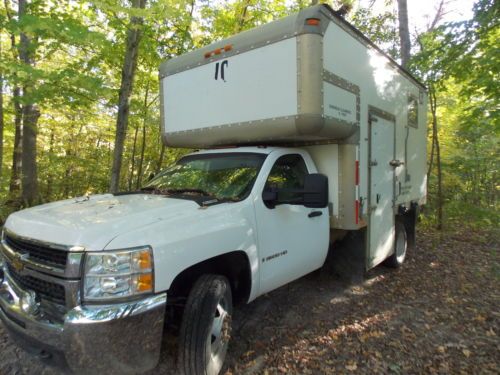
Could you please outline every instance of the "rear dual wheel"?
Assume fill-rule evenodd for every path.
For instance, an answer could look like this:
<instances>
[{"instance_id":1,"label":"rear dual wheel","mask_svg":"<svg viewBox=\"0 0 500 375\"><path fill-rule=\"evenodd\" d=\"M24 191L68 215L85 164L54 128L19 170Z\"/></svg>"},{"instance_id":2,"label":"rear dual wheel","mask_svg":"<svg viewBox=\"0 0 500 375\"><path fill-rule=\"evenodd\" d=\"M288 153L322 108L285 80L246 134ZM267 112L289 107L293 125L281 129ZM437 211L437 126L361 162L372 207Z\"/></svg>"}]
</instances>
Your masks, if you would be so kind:
<instances>
[{"instance_id":1,"label":"rear dual wheel","mask_svg":"<svg viewBox=\"0 0 500 375\"><path fill-rule=\"evenodd\" d=\"M187 375L217 375L222 368L227 351L231 330L231 319L233 310L231 289L229 281L224 276L207 274L200 277L193 287L188 297L183 316L180 333L178 366L181 373Z\"/></svg>"},{"instance_id":2,"label":"rear dual wheel","mask_svg":"<svg viewBox=\"0 0 500 375\"><path fill-rule=\"evenodd\" d=\"M386 260L386 265L393 268L399 268L403 264L406 257L407 249L408 245L406 229L403 223L396 221L395 230L395 236L394 251L392 255Z\"/></svg>"}]
</instances>

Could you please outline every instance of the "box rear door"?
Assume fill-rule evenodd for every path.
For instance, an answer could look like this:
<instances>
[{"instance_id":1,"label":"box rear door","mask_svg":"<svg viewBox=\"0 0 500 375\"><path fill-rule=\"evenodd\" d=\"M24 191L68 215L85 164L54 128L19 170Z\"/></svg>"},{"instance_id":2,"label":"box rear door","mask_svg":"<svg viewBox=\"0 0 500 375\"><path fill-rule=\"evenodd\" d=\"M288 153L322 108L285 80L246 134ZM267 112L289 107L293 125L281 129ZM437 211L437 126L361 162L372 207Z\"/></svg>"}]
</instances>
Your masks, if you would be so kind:
<instances>
[{"instance_id":1,"label":"box rear door","mask_svg":"<svg viewBox=\"0 0 500 375\"><path fill-rule=\"evenodd\" d=\"M389 163L394 159L395 151L395 123L394 119L386 118L374 114L370 114L369 131L370 146L369 157L369 164L370 168L369 179L369 215L367 249L367 268L372 268L384 260L391 254L393 249L395 232L394 227L394 185L395 177L394 168Z\"/></svg>"}]
</instances>

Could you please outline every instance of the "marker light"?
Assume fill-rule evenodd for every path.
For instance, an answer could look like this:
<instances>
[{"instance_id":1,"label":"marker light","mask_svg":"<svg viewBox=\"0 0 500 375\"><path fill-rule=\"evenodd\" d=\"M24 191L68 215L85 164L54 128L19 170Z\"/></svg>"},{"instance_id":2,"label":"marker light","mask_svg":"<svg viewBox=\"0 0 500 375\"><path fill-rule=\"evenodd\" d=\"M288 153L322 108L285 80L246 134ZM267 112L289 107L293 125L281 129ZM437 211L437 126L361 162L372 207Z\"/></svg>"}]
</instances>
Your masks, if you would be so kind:
<instances>
[{"instance_id":1,"label":"marker light","mask_svg":"<svg viewBox=\"0 0 500 375\"><path fill-rule=\"evenodd\" d=\"M233 47L230 43L229 45L225 45L225 46L205 53L204 56L205 58L209 58L215 55L219 55L224 52L228 52L232 50Z\"/></svg>"},{"instance_id":2,"label":"marker light","mask_svg":"<svg viewBox=\"0 0 500 375\"><path fill-rule=\"evenodd\" d=\"M320 23L320 19L316 18L310 18L306 19L306 24L312 26L318 26Z\"/></svg>"}]
</instances>

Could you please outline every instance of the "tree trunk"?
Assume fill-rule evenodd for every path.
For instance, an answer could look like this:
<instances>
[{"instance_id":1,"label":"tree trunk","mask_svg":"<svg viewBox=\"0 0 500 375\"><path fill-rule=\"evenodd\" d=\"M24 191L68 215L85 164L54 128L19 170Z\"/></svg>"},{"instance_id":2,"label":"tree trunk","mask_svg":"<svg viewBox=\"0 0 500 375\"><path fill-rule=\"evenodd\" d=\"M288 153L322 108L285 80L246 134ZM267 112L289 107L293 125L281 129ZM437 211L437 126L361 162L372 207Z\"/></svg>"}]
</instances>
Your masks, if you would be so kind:
<instances>
[{"instance_id":1,"label":"tree trunk","mask_svg":"<svg viewBox=\"0 0 500 375\"><path fill-rule=\"evenodd\" d=\"M142 181L143 166L145 150L146 142L146 121L144 121L142 129L142 138L141 155L138 168L138 173L136 187L138 189L140 188Z\"/></svg>"},{"instance_id":2,"label":"tree trunk","mask_svg":"<svg viewBox=\"0 0 500 375\"><path fill-rule=\"evenodd\" d=\"M246 21L247 21L247 17L248 9L251 4L252 0L245 0L245 2L237 24L236 33L237 33L241 32L244 26Z\"/></svg>"},{"instance_id":3,"label":"tree trunk","mask_svg":"<svg viewBox=\"0 0 500 375\"><path fill-rule=\"evenodd\" d=\"M434 86L430 84L429 89L429 100L431 109L432 121L432 149L431 158L427 174L427 184L428 184L433 167L433 161L435 156L436 162L438 182L437 203L437 229L441 230L443 227L443 206L442 183L442 176L440 152L440 148L438 131L437 112L437 103L436 92Z\"/></svg>"},{"instance_id":4,"label":"tree trunk","mask_svg":"<svg viewBox=\"0 0 500 375\"><path fill-rule=\"evenodd\" d=\"M431 149L429 163L427 173L427 192L428 190L430 177L432 172L434 160L435 150L435 143L437 127L437 119L436 104L434 100L436 96L433 85L429 85L429 102L431 111L432 121L432 126Z\"/></svg>"},{"instance_id":5,"label":"tree trunk","mask_svg":"<svg viewBox=\"0 0 500 375\"><path fill-rule=\"evenodd\" d=\"M136 183L136 188L139 189L142 181L143 166L145 150L146 142L146 126L148 117L149 109L150 104L148 104L149 94L149 81L148 81L145 94L144 101L142 133L141 155L138 167L138 173Z\"/></svg>"},{"instance_id":6,"label":"tree trunk","mask_svg":"<svg viewBox=\"0 0 500 375\"><path fill-rule=\"evenodd\" d=\"M37 174L36 151L37 147L36 143L37 133L37 124L40 114L37 108L31 104L23 106L23 123L22 152L22 197L24 204L30 206L34 204L38 201L38 187ZM25 87L24 92L29 92Z\"/></svg>"},{"instance_id":7,"label":"tree trunk","mask_svg":"<svg viewBox=\"0 0 500 375\"><path fill-rule=\"evenodd\" d=\"M138 50L141 37L141 26L144 18L140 17L132 16L127 36L125 57L123 64L120 91L119 90L118 111L112 170L111 174L110 191L117 192L119 188L121 167L128 122L129 108L129 99L132 91L132 87L137 64ZM132 7L137 8L144 9L146 0L132 0Z\"/></svg>"},{"instance_id":8,"label":"tree trunk","mask_svg":"<svg viewBox=\"0 0 500 375\"><path fill-rule=\"evenodd\" d=\"M9 192L12 194L18 192L20 189L20 180L22 161L21 157L22 155L22 108L20 104L20 99L21 95L19 87L15 86L13 89L14 122L15 126L14 144L12 162L12 167L11 172Z\"/></svg>"},{"instance_id":9,"label":"tree trunk","mask_svg":"<svg viewBox=\"0 0 500 375\"><path fill-rule=\"evenodd\" d=\"M163 162L165 152L166 148L165 143L164 144L162 140L162 143L161 150L157 165L155 173L157 174L160 172Z\"/></svg>"},{"instance_id":10,"label":"tree trunk","mask_svg":"<svg viewBox=\"0 0 500 375\"><path fill-rule=\"evenodd\" d=\"M128 190L130 191L132 188L133 181L133 177L135 166L135 158L137 141L139 126L135 127L134 139L132 151L131 162L131 167L129 175L128 184Z\"/></svg>"},{"instance_id":11,"label":"tree trunk","mask_svg":"<svg viewBox=\"0 0 500 375\"><path fill-rule=\"evenodd\" d=\"M439 138L438 133L436 128L436 136L435 140L436 144L436 160L438 179L438 196L437 198L438 202L437 225L437 229L442 230L444 225L443 218L443 207L444 201L443 203L442 184L442 173L440 153L440 149ZM437 128L437 122L436 125Z\"/></svg>"},{"instance_id":12,"label":"tree trunk","mask_svg":"<svg viewBox=\"0 0 500 375\"><path fill-rule=\"evenodd\" d=\"M3 76L1 70L0 72L0 188L2 185L2 181L3 181L2 177L3 165L3 146L4 124L3 102ZM1 41L0 43L0 61L1 59Z\"/></svg>"},{"instance_id":13,"label":"tree trunk","mask_svg":"<svg viewBox=\"0 0 500 375\"><path fill-rule=\"evenodd\" d=\"M15 130L11 174L9 188L9 192L12 196L20 190L21 161L22 149L21 141L22 139L22 109L20 103L20 98L21 94L19 86L14 85L12 90L13 94L14 118ZM11 46L11 51L14 58L18 58L15 35L11 32L10 36ZM9 21L12 21L13 17L12 11L7 0L4 0L6 15ZM14 81L16 81L16 76L14 72Z\"/></svg>"},{"instance_id":14,"label":"tree trunk","mask_svg":"<svg viewBox=\"0 0 500 375\"><path fill-rule=\"evenodd\" d=\"M53 175L52 168L48 173L47 179L46 198L50 202L53 190ZM49 143L49 163L52 164L52 157L54 150L54 144L55 138L54 127L51 127Z\"/></svg>"},{"instance_id":15,"label":"tree trunk","mask_svg":"<svg viewBox=\"0 0 500 375\"><path fill-rule=\"evenodd\" d=\"M72 164L73 154L71 144L71 140L69 146L65 151L65 160L66 158L68 164L66 166L64 174L64 179L63 181L64 185L63 191L63 195L65 199L69 197L71 189L70 190L70 185L72 170Z\"/></svg>"},{"instance_id":16,"label":"tree trunk","mask_svg":"<svg viewBox=\"0 0 500 375\"><path fill-rule=\"evenodd\" d=\"M91 191L91 188L96 185L96 180L95 176L96 172L100 167L102 165L101 154L101 134L99 134L96 143L94 156L93 161L94 166L91 168L87 178L86 191Z\"/></svg>"},{"instance_id":17,"label":"tree trunk","mask_svg":"<svg viewBox=\"0 0 500 375\"><path fill-rule=\"evenodd\" d=\"M36 149L37 125L40 113L31 96L34 90L31 84L27 82L23 88L23 94L24 104L22 110L23 127L22 146L22 198L24 204L30 206L34 204L38 201L38 187L37 174ZM33 47L31 38L22 31L20 35L19 52L19 57L22 62L27 65L34 66L34 62L33 57L35 52ZM26 15L27 0L18 0L18 14L20 20Z\"/></svg>"},{"instance_id":18,"label":"tree trunk","mask_svg":"<svg viewBox=\"0 0 500 375\"><path fill-rule=\"evenodd\" d=\"M408 17L407 0L398 0L398 10L399 28L399 32L401 48L401 64L403 67L407 67L410 57L411 45L409 29L408 21Z\"/></svg>"}]
</instances>

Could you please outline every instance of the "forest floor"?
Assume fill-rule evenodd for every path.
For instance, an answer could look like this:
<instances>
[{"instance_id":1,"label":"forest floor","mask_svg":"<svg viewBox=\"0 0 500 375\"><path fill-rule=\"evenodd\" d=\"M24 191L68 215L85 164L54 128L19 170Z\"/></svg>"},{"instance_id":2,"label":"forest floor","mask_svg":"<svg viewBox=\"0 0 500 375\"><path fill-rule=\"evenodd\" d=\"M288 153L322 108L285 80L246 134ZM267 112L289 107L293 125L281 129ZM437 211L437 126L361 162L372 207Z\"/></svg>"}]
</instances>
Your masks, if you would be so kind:
<instances>
[{"instance_id":1,"label":"forest floor","mask_svg":"<svg viewBox=\"0 0 500 375\"><path fill-rule=\"evenodd\" d=\"M409 374L414 373L447 374L500 374L500 265L498 233L471 231L461 228L454 232L441 233L419 229L417 248L409 254L403 267L395 270L380 266L363 275L357 266L337 256L332 256L321 270L259 298L251 304L236 308L234 316L234 328L227 360L226 374L261 374L294 373L299 374L352 373ZM43 364L14 346L0 325L0 375L38 374L53 375L61 373ZM163 350L161 364L150 374L174 374L175 344L170 340Z\"/></svg>"}]
</instances>

